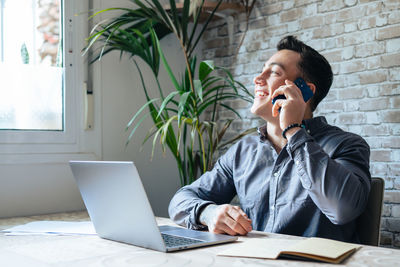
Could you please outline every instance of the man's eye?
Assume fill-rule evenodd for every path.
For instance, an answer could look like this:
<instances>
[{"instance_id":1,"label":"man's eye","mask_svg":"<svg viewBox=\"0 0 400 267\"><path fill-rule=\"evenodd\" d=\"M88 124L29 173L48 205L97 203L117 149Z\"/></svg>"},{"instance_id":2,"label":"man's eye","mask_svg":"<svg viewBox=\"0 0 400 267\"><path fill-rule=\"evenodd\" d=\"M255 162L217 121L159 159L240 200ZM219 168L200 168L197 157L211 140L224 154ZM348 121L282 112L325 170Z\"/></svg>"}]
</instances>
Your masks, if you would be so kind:
<instances>
[{"instance_id":1,"label":"man's eye","mask_svg":"<svg viewBox=\"0 0 400 267\"><path fill-rule=\"evenodd\" d=\"M271 74L278 75L279 75L279 73L275 71L271 71Z\"/></svg>"}]
</instances>

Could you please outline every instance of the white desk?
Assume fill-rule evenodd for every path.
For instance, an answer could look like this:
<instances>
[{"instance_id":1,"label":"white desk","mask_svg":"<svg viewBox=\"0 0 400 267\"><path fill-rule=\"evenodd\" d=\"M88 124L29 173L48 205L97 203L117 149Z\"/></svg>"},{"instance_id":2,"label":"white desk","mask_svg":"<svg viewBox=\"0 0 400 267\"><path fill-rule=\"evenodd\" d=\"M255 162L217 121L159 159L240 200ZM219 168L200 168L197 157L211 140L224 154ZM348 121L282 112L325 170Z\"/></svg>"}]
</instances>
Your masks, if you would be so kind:
<instances>
[{"instance_id":1,"label":"white desk","mask_svg":"<svg viewBox=\"0 0 400 267\"><path fill-rule=\"evenodd\" d=\"M303 266L382 266L396 267L400 265L400 250L368 246L364 246L354 254L341 265L326 264L314 262L287 260L270 260L226 257L216 256L218 252L235 245L234 243L169 253L164 253L102 239L96 236L6 236L1 232L0 237L0 266L8 267L21 266L37 267L48 266L114 266L118 267L131 266L188 266L192 267L199 266ZM0 219L0 230L34 221L45 220L84 221L89 219L85 212L74 212L49 215L22 217L5 219ZM240 237L239 240L244 240L254 237L269 237L289 239L302 239L298 237L253 231L245 237ZM171 224L171 220L164 218L158 218L158 224Z\"/></svg>"}]
</instances>

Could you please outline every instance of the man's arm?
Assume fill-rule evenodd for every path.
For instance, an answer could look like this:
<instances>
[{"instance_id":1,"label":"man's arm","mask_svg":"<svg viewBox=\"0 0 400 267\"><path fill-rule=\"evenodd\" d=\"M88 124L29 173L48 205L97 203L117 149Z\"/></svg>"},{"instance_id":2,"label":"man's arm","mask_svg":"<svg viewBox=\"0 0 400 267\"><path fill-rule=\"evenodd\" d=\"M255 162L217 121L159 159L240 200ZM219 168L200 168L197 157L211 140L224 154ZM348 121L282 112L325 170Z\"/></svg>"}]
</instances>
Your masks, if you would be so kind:
<instances>
[{"instance_id":1,"label":"man's arm","mask_svg":"<svg viewBox=\"0 0 400 267\"><path fill-rule=\"evenodd\" d=\"M332 138L336 140L330 140L332 146L338 146L334 155L328 155L314 139L303 129L297 127L285 132L288 139L287 150L289 154L294 161L303 187L308 191L310 196L318 207L327 217L333 224L344 224L353 220L361 214L365 208L368 198L370 187L369 157L370 153L369 146L361 137L350 134L346 135L342 134ZM303 101L300 89L293 82L286 80L284 85L275 90L272 97L284 93L287 98L286 100L277 100L274 105L272 111L274 116L279 116L279 120L281 129L285 129L290 125L295 123L300 124L306 111L306 106L310 107L310 102L307 104ZM315 85L309 84L313 88L315 89ZM281 110L279 114L279 107Z\"/></svg>"},{"instance_id":2,"label":"man's arm","mask_svg":"<svg viewBox=\"0 0 400 267\"><path fill-rule=\"evenodd\" d=\"M212 170L204 174L198 179L190 185L183 187L175 194L170 203L169 208L169 214L171 219L176 223L192 229L205 229L208 227L211 232L220 233L225 233L233 235L240 234L244 235L251 230L251 222L243 211L238 207L226 204L230 202L235 195L236 191L232 176L233 161L232 157L235 152L235 146L233 146L219 159Z\"/></svg>"},{"instance_id":3,"label":"man's arm","mask_svg":"<svg viewBox=\"0 0 400 267\"><path fill-rule=\"evenodd\" d=\"M369 157L370 153L368 144L360 137L349 133L346 137L342 134L332 137L332 146L338 146L334 155L328 155L303 128L294 134L289 140L287 149L295 163L303 187L308 190L310 196L318 207L329 219L333 224L345 224L357 218L364 210L368 199L370 188Z\"/></svg>"}]
</instances>

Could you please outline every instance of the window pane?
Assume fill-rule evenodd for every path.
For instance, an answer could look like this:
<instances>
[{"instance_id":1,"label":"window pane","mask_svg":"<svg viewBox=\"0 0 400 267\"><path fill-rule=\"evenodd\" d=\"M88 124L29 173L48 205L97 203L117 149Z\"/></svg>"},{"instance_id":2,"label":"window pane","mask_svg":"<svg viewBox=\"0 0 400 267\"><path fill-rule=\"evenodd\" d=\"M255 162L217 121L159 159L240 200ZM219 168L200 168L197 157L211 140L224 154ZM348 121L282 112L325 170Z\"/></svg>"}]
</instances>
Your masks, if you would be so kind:
<instances>
[{"instance_id":1,"label":"window pane","mask_svg":"<svg viewBox=\"0 0 400 267\"><path fill-rule=\"evenodd\" d=\"M63 82L62 45L61 38L62 28L60 16L61 12L61 0L0 0L0 24L0 46L1 58L0 67L0 129L33 130L63 130Z\"/></svg>"}]
</instances>

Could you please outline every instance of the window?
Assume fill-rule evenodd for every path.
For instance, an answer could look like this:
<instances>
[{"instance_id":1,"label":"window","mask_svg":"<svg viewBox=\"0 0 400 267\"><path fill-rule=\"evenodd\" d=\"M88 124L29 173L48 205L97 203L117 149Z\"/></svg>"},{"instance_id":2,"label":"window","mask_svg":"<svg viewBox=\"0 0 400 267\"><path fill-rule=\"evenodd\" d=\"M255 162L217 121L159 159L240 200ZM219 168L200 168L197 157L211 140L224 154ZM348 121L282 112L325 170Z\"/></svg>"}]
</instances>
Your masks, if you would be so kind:
<instances>
[{"instance_id":1,"label":"window","mask_svg":"<svg viewBox=\"0 0 400 267\"><path fill-rule=\"evenodd\" d=\"M23 158L27 155L33 155L31 159L37 159L33 154L41 153L41 160L47 156L50 161L54 159L54 154L66 154L87 152L95 150L82 143L85 138L92 141L94 133L85 132L83 125L85 111L84 86L88 78L88 66L81 54L88 32L88 0L0 0L0 162L10 154L19 155L18 159Z\"/></svg>"},{"instance_id":2,"label":"window","mask_svg":"<svg viewBox=\"0 0 400 267\"><path fill-rule=\"evenodd\" d=\"M63 119L63 93L64 89L63 78L63 46L60 38L63 34L62 7L61 0L21 0L17 1L1 0L0 54L0 129L25 130L56 130L60 131L64 130Z\"/></svg>"}]
</instances>

